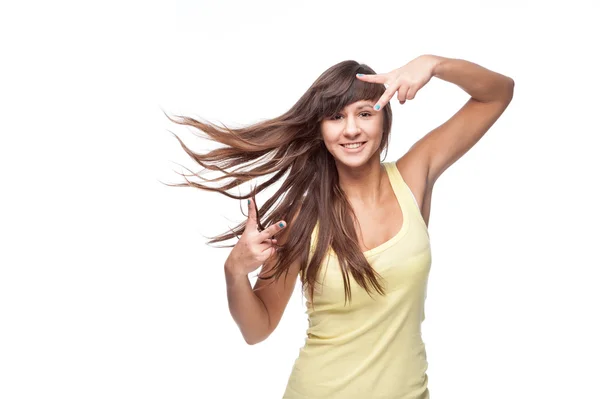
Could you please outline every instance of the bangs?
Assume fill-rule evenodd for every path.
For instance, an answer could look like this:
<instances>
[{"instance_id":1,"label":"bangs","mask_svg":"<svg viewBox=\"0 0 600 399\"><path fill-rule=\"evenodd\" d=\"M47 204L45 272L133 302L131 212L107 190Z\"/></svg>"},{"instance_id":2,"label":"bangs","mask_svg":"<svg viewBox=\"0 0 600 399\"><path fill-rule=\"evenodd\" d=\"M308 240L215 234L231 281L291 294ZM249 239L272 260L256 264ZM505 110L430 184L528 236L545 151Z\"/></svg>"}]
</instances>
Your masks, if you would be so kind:
<instances>
[{"instance_id":1,"label":"bangs","mask_svg":"<svg viewBox=\"0 0 600 399\"><path fill-rule=\"evenodd\" d=\"M372 74L374 72L368 71L363 71L359 70L358 72L351 71L351 75L345 76L341 82L338 80L337 84L326 88L321 93L321 101L318 119L320 121L325 118L331 117L342 110L348 105L356 102L365 100L370 101L377 101L382 96L386 89L383 84L377 83L365 82L356 78L356 73Z\"/></svg>"}]
</instances>

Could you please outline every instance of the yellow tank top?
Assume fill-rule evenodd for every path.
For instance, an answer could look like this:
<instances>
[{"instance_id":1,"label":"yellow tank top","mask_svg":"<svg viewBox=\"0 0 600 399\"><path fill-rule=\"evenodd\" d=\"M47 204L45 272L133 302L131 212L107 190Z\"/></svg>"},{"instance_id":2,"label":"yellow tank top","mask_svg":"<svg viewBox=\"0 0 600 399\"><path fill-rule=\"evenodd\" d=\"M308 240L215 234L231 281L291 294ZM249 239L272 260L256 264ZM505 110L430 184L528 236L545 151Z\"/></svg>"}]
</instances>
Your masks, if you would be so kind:
<instances>
[{"instance_id":1,"label":"yellow tank top","mask_svg":"<svg viewBox=\"0 0 600 399\"><path fill-rule=\"evenodd\" d=\"M399 232L388 241L363 253L371 265L381 276L386 295L382 296L375 291L372 298L349 275L353 299L344 306L344 289L342 273L336 255L330 250L320 269L318 283L315 287L313 310L305 290L306 303L309 326L306 332L306 339L293 366L284 395L284 399L344 398L395 399L429 399L426 350L421 334L421 324L425 317L424 306L431 263L430 239L427 227L412 193L404 181L394 162L385 162L384 166L403 215L403 224ZM314 252L314 242L318 227L318 223L311 238L311 257Z\"/></svg>"}]
</instances>

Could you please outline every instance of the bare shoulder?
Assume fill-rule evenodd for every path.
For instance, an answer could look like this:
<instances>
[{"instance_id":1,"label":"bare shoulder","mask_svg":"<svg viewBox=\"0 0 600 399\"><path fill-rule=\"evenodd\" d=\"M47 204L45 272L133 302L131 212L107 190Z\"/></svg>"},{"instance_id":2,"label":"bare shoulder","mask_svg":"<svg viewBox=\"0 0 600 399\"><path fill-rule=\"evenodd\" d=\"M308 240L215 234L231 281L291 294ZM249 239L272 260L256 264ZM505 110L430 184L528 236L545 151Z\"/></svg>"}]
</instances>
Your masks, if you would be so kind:
<instances>
[{"instance_id":1,"label":"bare shoulder","mask_svg":"<svg viewBox=\"0 0 600 399\"><path fill-rule=\"evenodd\" d=\"M401 174L403 179L410 188L421 206L422 201L421 200L427 190L428 182L428 161L423 151L419 151L419 147L413 146L400 158L396 162L396 166Z\"/></svg>"}]
</instances>

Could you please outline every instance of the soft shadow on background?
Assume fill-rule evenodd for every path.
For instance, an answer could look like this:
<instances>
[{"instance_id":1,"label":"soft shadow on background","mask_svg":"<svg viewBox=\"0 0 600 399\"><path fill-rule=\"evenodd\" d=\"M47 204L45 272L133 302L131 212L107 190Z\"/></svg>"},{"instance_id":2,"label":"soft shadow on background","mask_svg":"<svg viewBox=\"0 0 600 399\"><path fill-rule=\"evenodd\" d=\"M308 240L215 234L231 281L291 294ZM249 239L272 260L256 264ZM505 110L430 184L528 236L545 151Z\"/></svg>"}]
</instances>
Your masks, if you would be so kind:
<instances>
[{"instance_id":1,"label":"soft shadow on background","mask_svg":"<svg viewBox=\"0 0 600 399\"><path fill-rule=\"evenodd\" d=\"M223 266L229 250L208 247L206 237L222 233L243 220L239 201L189 188L169 188L160 182L181 182L182 165L197 170L169 131L176 132L190 147L200 150L210 144L169 122L161 111L199 117L235 126L277 116L290 108L321 72L341 60L352 59L368 64L378 72L387 72L424 53L469 60L515 79L513 103L477 145L439 178L433 193L430 227L432 263L423 329L429 364L429 388L434 398L532 398L600 397L595 381L600 348L598 343L599 263L596 250L598 214L597 93L600 89L593 37L598 37L592 2L570 2L570 9L538 2L502 3L502 7L476 6L467 1L416 6L394 1L304 3L167 2L72 3L1 6L0 28L2 35L0 169L4 186L0 220L0 398L280 398L308 326L299 283L277 329L264 343L247 346L228 312ZM402 107L393 99L394 122L387 161L396 160L417 140L453 115L469 98L458 86L434 79Z\"/></svg>"}]
</instances>

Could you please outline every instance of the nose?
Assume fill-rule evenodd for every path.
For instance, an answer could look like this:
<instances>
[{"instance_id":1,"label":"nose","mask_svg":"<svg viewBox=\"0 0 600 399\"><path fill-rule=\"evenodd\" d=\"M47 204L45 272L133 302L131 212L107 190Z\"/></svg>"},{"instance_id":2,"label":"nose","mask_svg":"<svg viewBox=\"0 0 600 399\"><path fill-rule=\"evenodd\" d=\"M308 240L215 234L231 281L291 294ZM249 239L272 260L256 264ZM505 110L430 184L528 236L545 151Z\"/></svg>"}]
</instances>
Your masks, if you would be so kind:
<instances>
[{"instance_id":1,"label":"nose","mask_svg":"<svg viewBox=\"0 0 600 399\"><path fill-rule=\"evenodd\" d=\"M355 117L350 115L346 119L346 123L344 131L345 136L354 136L359 133L360 133L360 129L356 119Z\"/></svg>"}]
</instances>

